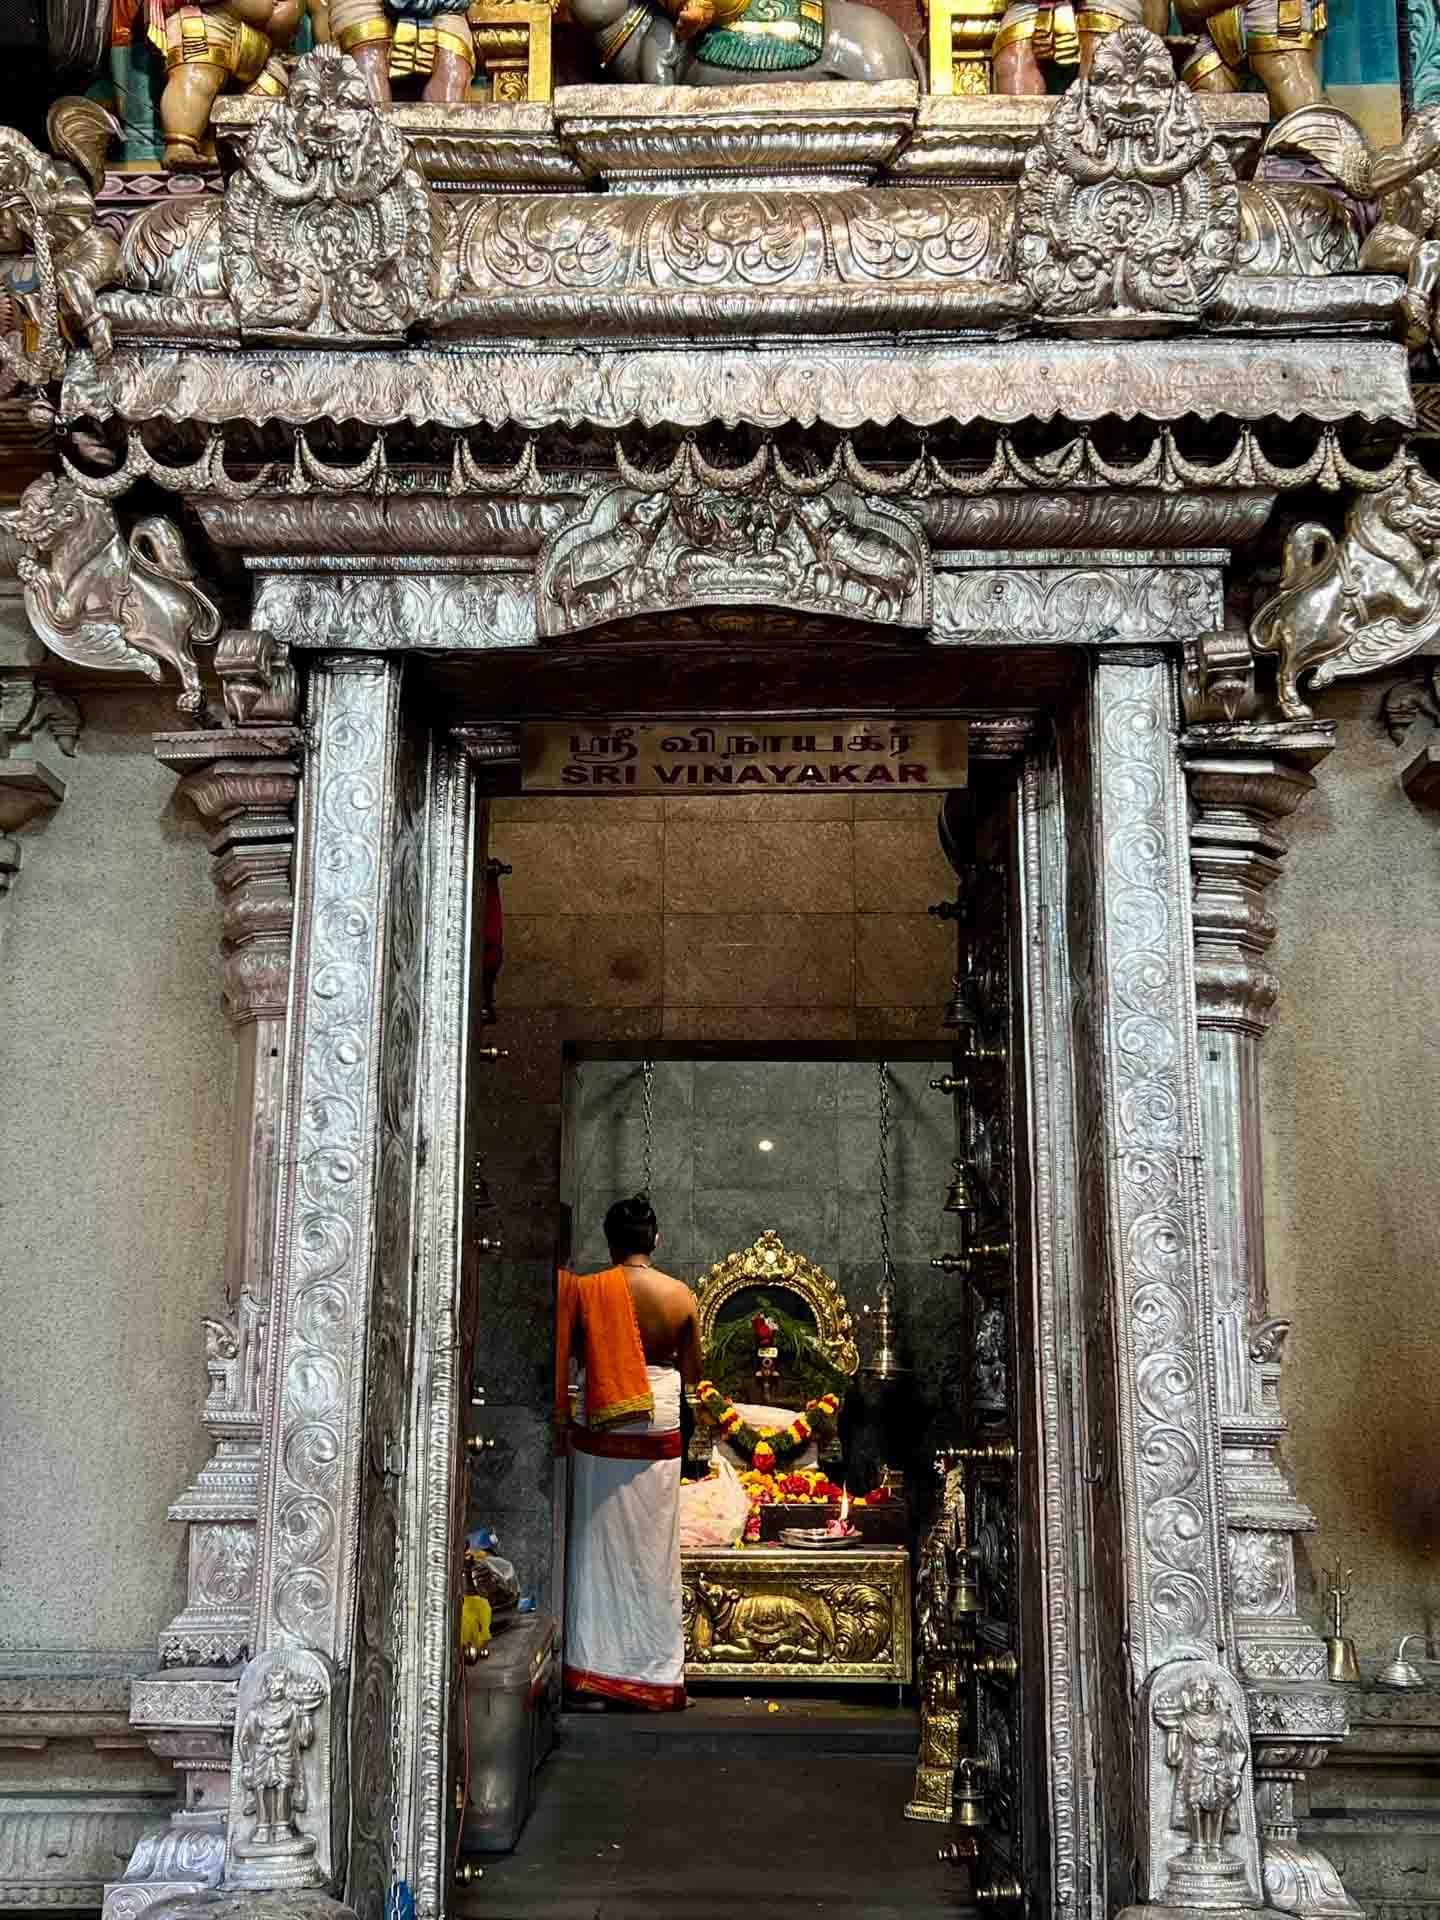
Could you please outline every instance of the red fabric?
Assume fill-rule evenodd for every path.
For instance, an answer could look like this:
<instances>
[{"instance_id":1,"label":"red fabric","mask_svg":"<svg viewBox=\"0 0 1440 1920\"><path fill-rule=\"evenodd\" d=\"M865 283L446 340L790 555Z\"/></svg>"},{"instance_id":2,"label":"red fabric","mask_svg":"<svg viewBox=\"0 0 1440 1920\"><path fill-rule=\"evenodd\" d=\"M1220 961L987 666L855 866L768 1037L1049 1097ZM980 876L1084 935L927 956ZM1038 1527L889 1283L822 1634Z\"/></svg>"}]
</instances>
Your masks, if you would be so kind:
<instances>
[{"instance_id":1,"label":"red fabric","mask_svg":"<svg viewBox=\"0 0 1440 1920\"><path fill-rule=\"evenodd\" d=\"M499 875L487 870L487 881L484 912L482 970L486 977L492 982L502 967L504 954L503 927L503 910Z\"/></svg>"},{"instance_id":2,"label":"red fabric","mask_svg":"<svg viewBox=\"0 0 1440 1920\"><path fill-rule=\"evenodd\" d=\"M591 1693L601 1697L615 1699L653 1711L683 1711L688 1703L684 1686L658 1686L606 1676L566 1665L563 1669L563 1688L569 1694Z\"/></svg>"},{"instance_id":3,"label":"red fabric","mask_svg":"<svg viewBox=\"0 0 1440 1920\"><path fill-rule=\"evenodd\" d=\"M633 1460L659 1460L679 1458L682 1452L681 1434L678 1429L648 1434L603 1433L572 1423L569 1430L570 1443L575 1451L602 1458Z\"/></svg>"}]
</instances>

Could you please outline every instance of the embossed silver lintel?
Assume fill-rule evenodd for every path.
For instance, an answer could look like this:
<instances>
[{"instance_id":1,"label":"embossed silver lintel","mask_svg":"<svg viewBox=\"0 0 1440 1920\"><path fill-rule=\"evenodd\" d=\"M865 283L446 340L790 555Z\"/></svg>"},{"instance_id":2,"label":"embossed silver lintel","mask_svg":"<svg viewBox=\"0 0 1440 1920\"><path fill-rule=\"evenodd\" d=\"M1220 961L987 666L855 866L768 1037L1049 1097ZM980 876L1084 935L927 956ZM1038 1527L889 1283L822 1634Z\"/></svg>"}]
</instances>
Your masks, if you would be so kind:
<instances>
[{"instance_id":1,"label":"embossed silver lintel","mask_svg":"<svg viewBox=\"0 0 1440 1920\"><path fill-rule=\"evenodd\" d=\"M1022 347L985 341L899 348L890 343L787 344L771 349L676 348L532 351L407 349L381 355L339 350L206 354L184 348L162 355L127 343L102 370L87 353L74 356L62 396L62 419L189 422L217 426L240 420L300 425L325 418L377 426L406 422L455 430L512 424L534 431L557 425L702 427L714 421L763 427L988 421L1209 418L1388 422L1414 424L1406 350L1395 343L1355 339L1311 342L1302 356L1277 353L1273 341L1193 339L1127 342L1029 341Z\"/></svg>"}]
</instances>

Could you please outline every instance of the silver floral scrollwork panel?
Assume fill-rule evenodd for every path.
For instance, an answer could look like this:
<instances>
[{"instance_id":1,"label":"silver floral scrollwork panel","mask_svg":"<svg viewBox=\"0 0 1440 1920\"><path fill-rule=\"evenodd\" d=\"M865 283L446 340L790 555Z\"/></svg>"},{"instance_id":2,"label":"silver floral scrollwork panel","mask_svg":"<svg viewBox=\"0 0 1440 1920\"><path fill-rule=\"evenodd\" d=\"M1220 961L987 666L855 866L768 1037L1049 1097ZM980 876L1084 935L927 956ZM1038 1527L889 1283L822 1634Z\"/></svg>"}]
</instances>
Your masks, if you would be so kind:
<instances>
[{"instance_id":1,"label":"silver floral scrollwork panel","mask_svg":"<svg viewBox=\"0 0 1440 1920\"><path fill-rule=\"evenodd\" d=\"M1111 1276L1118 1293L1114 1318L1130 1607L1128 1630L1136 1684L1162 1660L1213 1654L1223 1638L1218 1443L1209 1337L1209 1287L1201 1221L1195 1010L1184 852L1184 800L1176 750L1170 670L1158 653L1147 658L1104 660L1096 668L1094 738L1100 859L1099 991L1108 1039L1104 1093Z\"/></svg>"},{"instance_id":2,"label":"silver floral scrollwork panel","mask_svg":"<svg viewBox=\"0 0 1440 1920\"><path fill-rule=\"evenodd\" d=\"M459 1313L465 1061L469 1045L467 996L475 831L472 768L454 747L435 750L430 787L426 961L419 1126L428 1146L417 1192L418 1313L407 1486L414 1521L407 1531L407 1577L420 1632L411 1636L413 1657L402 1673L402 1725L413 1764L406 1845L418 1920L434 1920L443 1910L450 1826L447 1780L456 1730L452 1708L453 1625L459 1600L459 1540L469 1483L461 1450L464 1367L457 1332Z\"/></svg>"},{"instance_id":3,"label":"silver floral scrollwork panel","mask_svg":"<svg viewBox=\"0 0 1440 1920\"><path fill-rule=\"evenodd\" d=\"M393 881L391 856L416 761L399 757L399 665L363 657L321 660L312 672L307 800L297 877L294 1017L291 1025L285 1124L289 1153L278 1213L271 1372L259 1497L259 1564L255 1576L255 1644L259 1650L309 1646L329 1658L348 1681L358 1617L364 1647L374 1646L374 1610L389 1607L398 1521L394 1458L367 1445L367 1391L378 1422L403 1433L403 1360L388 1366L409 1331L409 1304L386 1316L366 1367L377 1300L394 1291L394 1247L407 1233L392 1176L404 1148L405 1096L393 1094L408 1072L415 1076L415 994L395 985L405 975L405 926L422 927L422 899L405 909L405 861ZM326 1824L342 1840L349 1826L348 1777L324 1781ZM372 1706L374 1662L354 1661ZM390 1566L364 1529L388 1531ZM364 1609L356 1609L361 1560L368 1567ZM382 1047L382 1016L389 1010L396 1040ZM389 1399L375 1379L400 1373ZM387 1495L375 1501L372 1472ZM357 1785L371 1792L373 1767Z\"/></svg>"},{"instance_id":4,"label":"silver floral scrollwork panel","mask_svg":"<svg viewBox=\"0 0 1440 1920\"><path fill-rule=\"evenodd\" d=\"M1067 855L1084 1306L1085 1476L1090 1488L1096 1618L1096 1715L1111 1902L1165 1897L1169 1861L1132 1800L1146 1757L1135 1753L1131 1702L1157 1666L1182 1659L1216 1662L1226 1631L1209 1281L1201 1210L1195 1011L1188 896L1184 888L1186 833L1171 667L1157 649L1105 656L1095 667L1091 703L1062 742L1067 794ZM1257 1885L1249 1780L1243 1783L1241 1875ZM1131 1891L1123 1862L1140 1866L1140 1884Z\"/></svg>"}]
</instances>

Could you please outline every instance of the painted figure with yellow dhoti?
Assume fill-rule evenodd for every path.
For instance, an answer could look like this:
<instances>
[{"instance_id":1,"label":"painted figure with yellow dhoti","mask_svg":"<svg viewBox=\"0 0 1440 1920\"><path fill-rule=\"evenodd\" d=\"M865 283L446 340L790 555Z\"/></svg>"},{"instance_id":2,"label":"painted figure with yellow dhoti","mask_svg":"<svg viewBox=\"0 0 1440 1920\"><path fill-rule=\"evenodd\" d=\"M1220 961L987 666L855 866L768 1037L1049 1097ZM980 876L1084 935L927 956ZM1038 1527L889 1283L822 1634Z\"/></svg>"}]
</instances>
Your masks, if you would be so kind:
<instances>
[{"instance_id":1,"label":"painted figure with yellow dhoti","mask_svg":"<svg viewBox=\"0 0 1440 1920\"><path fill-rule=\"evenodd\" d=\"M1242 86L1247 65L1266 91L1274 117L1279 119L1301 108L1317 104L1324 98L1318 70L1318 52L1326 24L1326 0L1182 0L1177 3L1183 30L1197 35L1198 45L1182 69L1182 79L1197 92L1235 92Z\"/></svg>"},{"instance_id":2,"label":"painted figure with yellow dhoti","mask_svg":"<svg viewBox=\"0 0 1440 1920\"><path fill-rule=\"evenodd\" d=\"M1075 67L1087 74L1096 48L1105 37L1125 26L1142 26L1163 35L1168 24L1168 0L1099 0L1099 4L1074 3L1070 0L1012 0L1005 10L992 47L995 92L1010 95L1043 95L1048 91L1045 67Z\"/></svg>"},{"instance_id":3,"label":"painted figure with yellow dhoti","mask_svg":"<svg viewBox=\"0 0 1440 1920\"><path fill-rule=\"evenodd\" d=\"M147 39L165 58L166 76L160 104L165 166L172 171L194 171L214 164L214 154L207 149L210 108L223 89L281 97L288 88L280 53L292 43L305 11L305 0L219 0L219 4L201 5L189 0L147 0Z\"/></svg>"},{"instance_id":4,"label":"painted figure with yellow dhoti","mask_svg":"<svg viewBox=\"0 0 1440 1920\"><path fill-rule=\"evenodd\" d=\"M459 102L467 99L475 70L474 36L463 5L457 7L454 0L328 0L328 36L361 67L372 99L379 106L392 100L392 83L418 78L423 81L422 98L431 103Z\"/></svg>"}]
</instances>

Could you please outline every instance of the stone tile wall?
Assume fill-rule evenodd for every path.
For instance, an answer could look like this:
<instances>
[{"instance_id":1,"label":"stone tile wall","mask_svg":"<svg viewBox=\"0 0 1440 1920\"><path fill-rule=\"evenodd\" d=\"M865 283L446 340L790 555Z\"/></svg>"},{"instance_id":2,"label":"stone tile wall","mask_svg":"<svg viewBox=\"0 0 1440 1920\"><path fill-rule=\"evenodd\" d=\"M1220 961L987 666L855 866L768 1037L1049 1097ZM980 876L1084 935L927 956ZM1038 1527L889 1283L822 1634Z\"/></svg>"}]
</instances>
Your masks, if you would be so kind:
<instances>
[{"instance_id":1,"label":"stone tile wall","mask_svg":"<svg viewBox=\"0 0 1440 1920\"><path fill-rule=\"evenodd\" d=\"M648 1010L654 1038L741 1042L870 1039L935 1031L952 972L953 934L925 910L955 890L936 838L937 802L924 796L767 795L497 801L492 814L492 851L515 868L506 886L506 964L501 998L507 1012L572 1006Z\"/></svg>"},{"instance_id":2,"label":"stone tile wall","mask_svg":"<svg viewBox=\"0 0 1440 1920\"><path fill-rule=\"evenodd\" d=\"M494 1038L509 1054L494 1066L477 1139L504 1233L504 1259L487 1265L476 1374L488 1398L476 1424L497 1441L472 1472L472 1519L494 1525L529 1589L549 1600L553 1462L549 1428L565 1042L633 1050L634 1059L581 1066L575 1257L582 1266L604 1260L598 1232L608 1202L643 1180L637 1062L649 1045L736 1048L736 1061L662 1062L656 1074L655 1194L669 1267L686 1278L771 1226L834 1271L858 1310L873 1299L878 1276L873 1065L761 1062L738 1054L850 1041L866 1048L945 1039L940 1017L952 975L953 931L925 911L955 888L937 843L934 799L778 795L605 800L509 799L493 803L489 850L514 868L504 885L506 950ZM946 1244L940 1207L950 1156L948 1103L923 1085L939 1068L911 1062L895 1069L894 1245L905 1330L917 1327L931 1288L930 1254Z\"/></svg>"}]
</instances>

